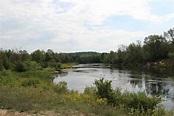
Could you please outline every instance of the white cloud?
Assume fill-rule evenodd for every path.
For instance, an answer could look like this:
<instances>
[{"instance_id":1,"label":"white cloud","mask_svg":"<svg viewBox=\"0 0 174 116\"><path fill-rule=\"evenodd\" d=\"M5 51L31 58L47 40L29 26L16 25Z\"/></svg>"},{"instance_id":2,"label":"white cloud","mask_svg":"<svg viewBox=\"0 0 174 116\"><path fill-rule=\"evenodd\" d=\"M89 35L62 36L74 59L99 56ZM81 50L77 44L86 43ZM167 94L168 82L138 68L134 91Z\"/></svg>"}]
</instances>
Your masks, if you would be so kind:
<instances>
[{"instance_id":1,"label":"white cloud","mask_svg":"<svg viewBox=\"0 0 174 116\"><path fill-rule=\"evenodd\" d=\"M57 1L53 0L39 0L35 1L31 0L0 0L0 17L1 23L6 21L6 25L10 20L11 23L20 22L20 23L16 25L18 28L13 26L7 27L6 31L1 34L0 38L8 40L12 39L17 40L33 40L33 42L38 38L44 38L49 32L50 36L48 38L50 43L45 44L46 48L50 46L55 49L57 47L63 51L68 51L83 50L92 49L100 51L105 50L115 49L120 44L127 44L138 38L142 38L145 36L145 32L136 31L134 32L130 32L127 30L116 29L101 27L101 26L105 20L112 16L117 16L124 15L132 17L133 19L146 21L153 22L166 22L169 20L174 19L174 14L168 14L164 16L158 16L151 13L151 9L148 3L150 0L61 0ZM91 28L89 29L84 25L87 25ZM44 44L39 46L44 48ZM1 46L5 46L5 43L4 44ZM41 42L37 44L42 44Z\"/></svg>"},{"instance_id":2,"label":"white cloud","mask_svg":"<svg viewBox=\"0 0 174 116\"><path fill-rule=\"evenodd\" d=\"M164 20L160 20L166 17L164 16L159 16L152 14L151 13L151 9L148 3L150 1L146 0L94 0L63 0L61 1L66 2L74 4L74 7L73 7L66 12L65 15L71 16L71 18L73 18L76 20L81 19L81 21L86 22L93 25L100 24L109 17L115 15L115 16L120 15L126 15L138 20L142 20L154 22L159 22ZM172 14L171 14L169 15L174 15ZM171 17L169 18L174 18L172 17Z\"/></svg>"}]
</instances>

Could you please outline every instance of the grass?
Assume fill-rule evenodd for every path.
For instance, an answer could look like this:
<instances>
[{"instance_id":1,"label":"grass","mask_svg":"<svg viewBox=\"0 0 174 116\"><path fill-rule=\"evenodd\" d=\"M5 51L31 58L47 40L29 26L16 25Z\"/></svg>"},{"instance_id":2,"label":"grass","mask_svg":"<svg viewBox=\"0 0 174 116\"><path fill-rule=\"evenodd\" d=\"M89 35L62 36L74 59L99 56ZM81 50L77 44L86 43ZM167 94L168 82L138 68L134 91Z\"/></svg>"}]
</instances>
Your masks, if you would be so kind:
<instances>
[{"instance_id":1,"label":"grass","mask_svg":"<svg viewBox=\"0 0 174 116\"><path fill-rule=\"evenodd\" d=\"M27 112L30 114L36 114L40 115L44 112L50 112L54 114L67 115L79 115L94 116L98 115L103 116L125 116L129 115L131 116L140 115L144 116L149 115L151 110L147 110L146 112L142 110L125 107L123 103L114 107L112 105L108 105L108 102L106 98L98 98L95 92L95 87L87 87L84 93L79 93L75 91L71 91L67 89L67 86L65 82L61 82L58 84L52 84L52 69L44 69L42 70L34 71L30 71L17 73L9 70L0 72L0 109L8 109L23 112ZM168 111L161 107L156 109L152 115L157 116L173 116L174 110ZM131 99L131 96L127 95L129 96L125 97L129 101L128 99Z\"/></svg>"},{"instance_id":2,"label":"grass","mask_svg":"<svg viewBox=\"0 0 174 116\"><path fill-rule=\"evenodd\" d=\"M71 68L76 65L78 64L76 63L65 63L61 64L61 69L64 69Z\"/></svg>"},{"instance_id":3,"label":"grass","mask_svg":"<svg viewBox=\"0 0 174 116\"><path fill-rule=\"evenodd\" d=\"M115 108L107 106L106 104L103 104L101 108L101 103L96 102L94 98L90 98L90 96L84 94L72 93L67 95L59 94L56 93L52 91L43 91L40 89L27 88L21 87L22 88L16 87L18 88L5 87L1 87L0 90L0 108L3 109L11 109L22 112L32 112L37 113L43 111L55 111L60 113L60 112L65 115L68 114L78 113L82 113L88 115L96 115L115 114L122 114L122 112L115 110ZM109 111L108 109L109 107Z\"/></svg>"}]
</instances>

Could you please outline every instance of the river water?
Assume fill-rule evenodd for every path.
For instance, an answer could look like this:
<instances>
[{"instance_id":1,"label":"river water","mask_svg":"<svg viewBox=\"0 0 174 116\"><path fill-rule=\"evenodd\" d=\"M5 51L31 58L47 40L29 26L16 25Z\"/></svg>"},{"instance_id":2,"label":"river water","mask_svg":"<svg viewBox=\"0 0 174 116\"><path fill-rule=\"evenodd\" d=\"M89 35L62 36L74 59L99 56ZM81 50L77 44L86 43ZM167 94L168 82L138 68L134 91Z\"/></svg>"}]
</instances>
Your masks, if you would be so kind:
<instances>
[{"instance_id":1,"label":"river water","mask_svg":"<svg viewBox=\"0 0 174 116\"><path fill-rule=\"evenodd\" d=\"M161 95L161 96L163 100L161 103L165 108L169 110L173 107L174 107L174 75L170 72L172 71L164 72L156 71L156 70L151 72L147 71L132 71L128 70L112 69L108 67L103 64L79 64L81 65L77 65L70 69L66 69L62 70L62 73L56 75L54 80L52 81L55 83L60 83L58 82L63 81L67 82L68 88L74 90L76 90L82 93L86 87L94 86L93 82L97 79L98 80L103 77L107 80L112 80L112 87L114 88L119 87L123 91L134 92L145 91L147 95L151 96L152 95Z\"/></svg>"}]
</instances>

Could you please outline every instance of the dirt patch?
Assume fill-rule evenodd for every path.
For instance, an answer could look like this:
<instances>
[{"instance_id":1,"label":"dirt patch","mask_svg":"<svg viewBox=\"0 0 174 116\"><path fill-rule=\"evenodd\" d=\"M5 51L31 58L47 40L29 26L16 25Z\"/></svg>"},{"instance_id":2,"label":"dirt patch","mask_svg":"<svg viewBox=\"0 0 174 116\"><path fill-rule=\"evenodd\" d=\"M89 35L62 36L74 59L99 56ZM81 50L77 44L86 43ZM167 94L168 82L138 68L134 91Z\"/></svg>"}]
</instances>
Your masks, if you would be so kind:
<instances>
[{"instance_id":1,"label":"dirt patch","mask_svg":"<svg viewBox=\"0 0 174 116\"><path fill-rule=\"evenodd\" d=\"M5 116L7 114L7 110L1 110L0 108L0 114L1 116Z\"/></svg>"},{"instance_id":2,"label":"dirt patch","mask_svg":"<svg viewBox=\"0 0 174 116\"><path fill-rule=\"evenodd\" d=\"M10 110L0 109L0 116L33 116L35 115L31 115L27 113L23 112L19 113L21 112L15 111Z\"/></svg>"},{"instance_id":3,"label":"dirt patch","mask_svg":"<svg viewBox=\"0 0 174 116\"><path fill-rule=\"evenodd\" d=\"M29 112L31 113L25 112L21 112L12 110L0 109L0 116L59 116L66 115L70 116L68 115L77 116L75 115L82 116L86 116L86 114L75 110L71 110L66 112L62 112L48 111L43 111L36 113Z\"/></svg>"}]
</instances>

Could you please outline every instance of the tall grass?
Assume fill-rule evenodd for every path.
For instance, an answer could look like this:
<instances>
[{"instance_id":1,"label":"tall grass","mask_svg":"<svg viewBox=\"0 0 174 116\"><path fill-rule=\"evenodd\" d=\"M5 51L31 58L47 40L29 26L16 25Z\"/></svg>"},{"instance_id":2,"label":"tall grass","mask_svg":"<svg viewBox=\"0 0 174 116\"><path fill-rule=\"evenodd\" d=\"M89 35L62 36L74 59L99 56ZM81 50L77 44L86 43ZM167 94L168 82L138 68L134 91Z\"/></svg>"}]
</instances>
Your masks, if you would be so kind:
<instances>
[{"instance_id":1,"label":"tall grass","mask_svg":"<svg viewBox=\"0 0 174 116\"><path fill-rule=\"evenodd\" d=\"M172 116L174 113L172 110L170 112L165 110L164 108L157 108L156 106L158 98L153 97L149 98L143 93L137 93L139 94L131 93L121 93L119 89L113 90L115 89L109 88L112 86L108 85L112 82L97 80L95 83L99 85L92 87L86 87L83 94L76 91L71 91L67 89L67 82L61 82L57 84L52 83L52 69L46 69L35 71L15 72L8 70L0 72L0 109L11 109L23 112L31 112L38 113L42 111L54 111L62 115L88 115L115 116L140 115L144 116L149 115L160 116L164 115L168 116ZM108 95L101 95L106 94Z\"/></svg>"}]
</instances>

